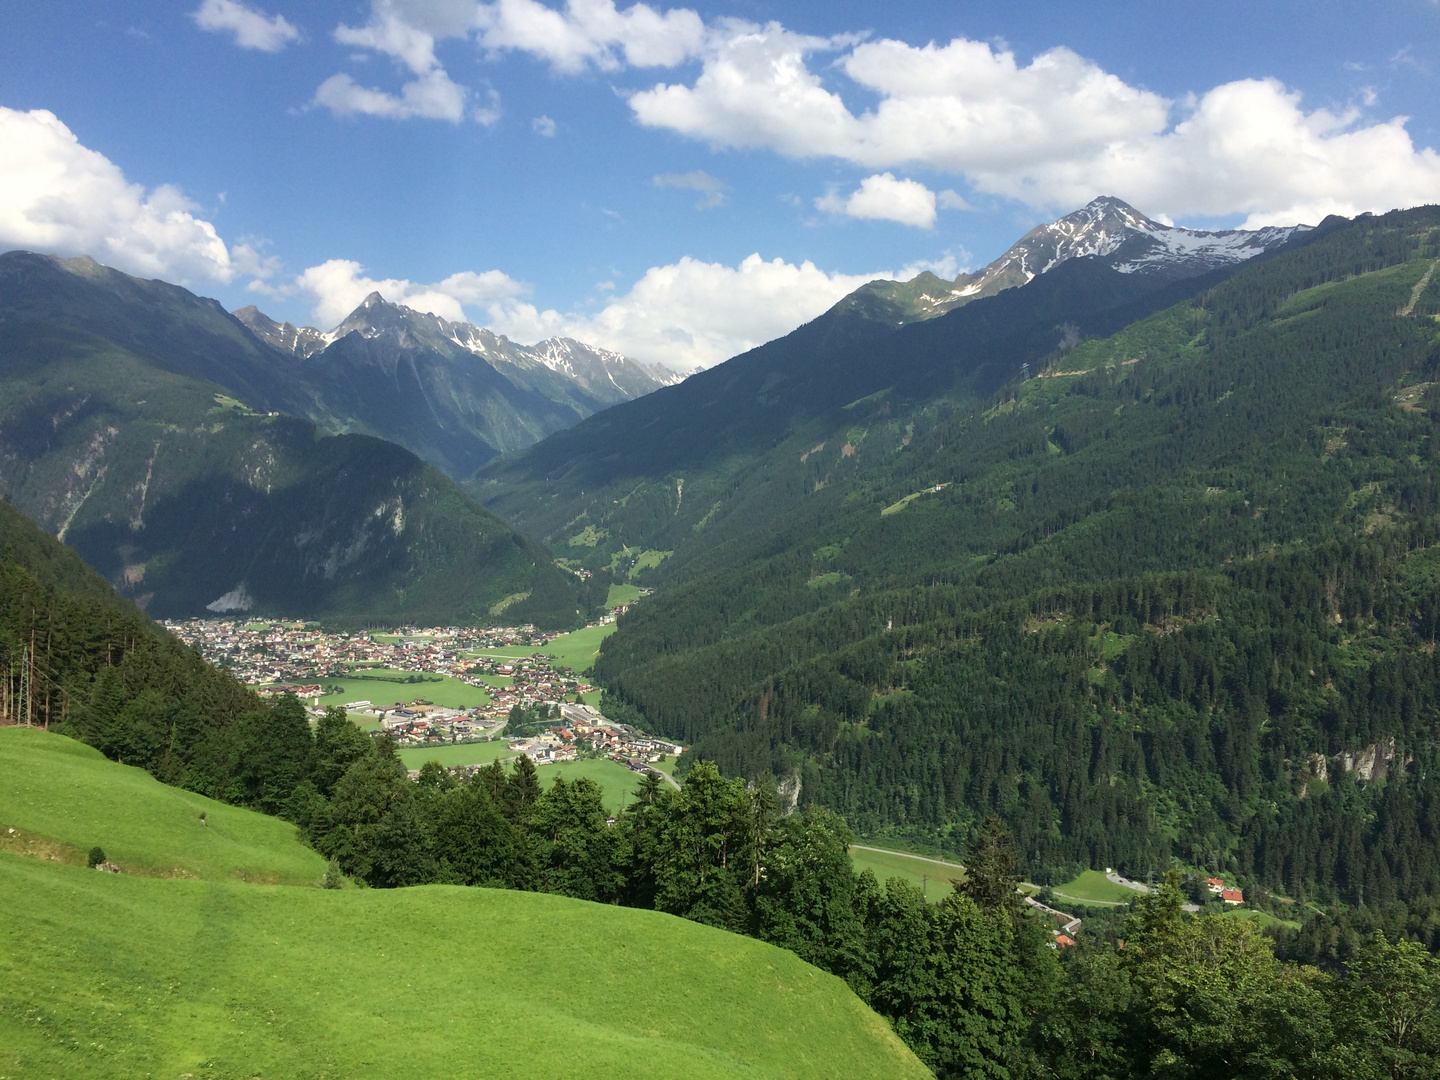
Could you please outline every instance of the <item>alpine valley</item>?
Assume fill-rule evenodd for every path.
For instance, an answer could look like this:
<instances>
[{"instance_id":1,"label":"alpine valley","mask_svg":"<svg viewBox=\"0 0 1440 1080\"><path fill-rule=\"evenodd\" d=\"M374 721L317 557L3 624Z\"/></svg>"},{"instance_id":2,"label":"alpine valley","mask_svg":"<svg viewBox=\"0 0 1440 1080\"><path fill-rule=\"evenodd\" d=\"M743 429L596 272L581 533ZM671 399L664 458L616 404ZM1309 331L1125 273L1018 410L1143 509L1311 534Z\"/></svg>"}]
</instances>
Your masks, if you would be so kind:
<instances>
[{"instance_id":1,"label":"alpine valley","mask_svg":"<svg viewBox=\"0 0 1440 1080\"><path fill-rule=\"evenodd\" d=\"M573 341L524 346L371 296L334 331L299 328L74 258L0 255L0 643L11 667L0 683L0 782L0 880L12 902L0 927L0 1070L7 1075L353 1075L920 1076L1099 1080L1433 1076L1440 1057L1440 372L1440 206L1294 228L1206 233L1161 224L1108 197L1038 230L975 274L868 283L795 332L682 381ZM527 695L523 654L484 655L515 704L493 710L514 757L404 763L390 738L284 691L265 700L148 617L249 611L348 624L597 622L618 582L631 607L580 646L603 713ZM686 748L672 768L648 737L620 808L586 772L622 729ZM434 715L418 700L384 713L429 753ZM900 863L918 880L874 875Z\"/></svg>"},{"instance_id":2,"label":"alpine valley","mask_svg":"<svg viewBox=\"0 0 1440 1080\"><path fill-rule=\"evenodd\" d=\"M1440 664L1434 655L1440 506L1434 383L1440 379L1440 209L1424 208L1294 230L1205 234L1162 226L1110 198L1031 233L992 266L954 281L874 282L786 337L492 462L466 485L496 511L596 570L633 571L657 595L624 616L595 665L614 715L630 714L739 776L771 771L867 833L962 850L981 818L997 808L1016 837L1031 881L1059 883L1088 868L1159 874L1175 859L1300 899L1410 902L1440 889Z\"/></svg>"},{"instance_id":3,"label":"alpine valley","mask_svg":"<svg viewBox=\"0 0 1440 1080\"><path fill-rule=\"evenodd\" d=\"M277 349L283 330L252 310L239 313L262 332L178 286L134 278L85 259L63 259L13 252L0 257L0 486L15 505L67 543L156 617L251 611L335 620L455 622L505 617L559 627L584 619L592 606L581 581L554 566L546 551L465 496L443 470L469 469L500 449L522 446L617 399L658 386L657 378L631 360L565 340L525 349L472 327L457 327L372 297L334 333L294 332L290 337L326 346ZM475 350L448 343L463 335Z\"/></svg>"}]
</instances>

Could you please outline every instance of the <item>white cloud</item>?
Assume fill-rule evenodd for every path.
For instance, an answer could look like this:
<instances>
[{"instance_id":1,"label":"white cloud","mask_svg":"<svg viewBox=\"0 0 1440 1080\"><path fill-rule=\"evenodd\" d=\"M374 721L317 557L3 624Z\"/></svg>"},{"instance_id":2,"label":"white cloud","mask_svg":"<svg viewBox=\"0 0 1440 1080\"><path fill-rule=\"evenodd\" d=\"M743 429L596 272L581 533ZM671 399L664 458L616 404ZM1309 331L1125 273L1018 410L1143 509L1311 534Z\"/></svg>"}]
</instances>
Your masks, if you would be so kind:
<instances>
[{"instance_id":1,"label":"white cloud","mask_svg":"<svg viewBox=\"0 0 1440 1080\"><path fill-rule=\"evenodd\" d=\"M700 53L706 39L706 29L698 13L687 9L672 9L662 14L642 2L620 11L611 0L569 0L562 12L532 0L496 0L479 4L476 10L477 39L481 46L492 51L519 50L545 60L560 72L575 73L590 67L605 71L616 71L623 67L674 66Z\"/></svg>"},{"instance_id":2,"label":"white cloud","mask_svg":"<svg viewBox=\"0 0 1440 1080\"><path fill-rule=\"evenodd\" d=\"M714 42L694 83L660 84L630 96L631 109L642 124L679 132L722 148L766 148L795 158L828 157L871 168L921 167L965 177L977 191L1012 198L1045 210L1070 209L1103 192L1122 196L1151 214L1215 216L1246 213L1251 225L1410 205L1440 199L1440 155L1413 146L1402 118L1369 124L1356 112L1304 111L1299 95L1271 79L1226 83L1181 104L1127 83L1065 48L1052 49L1021 65L1010 51L967 40L917 47L891 40L859 43L803 37L773 25L741 28ZM813 53L840 51L834 67L879 102L857 115L808 65Z\"/></svg>"},{"instance_id":3,"label":"white cloud","mask_svg":"<svg viewBox=\"0 0 1440 1080\"><path fill-rule=\"evenodd\" d=\"M281 51L288 45L302 39L299 30L280 15L269 16L236 0L204 0L191 16L201 29L211 32L228 32L234 34L236 43L240 47L273 53Z\"/></svg>"},{"instance_id":4,"label":"white cloud","mask_svg":"<svg viewBox=\"0 0 1440 1080\"><path fill-rule=\"evenodd\" d=\"M389 301L432 313L452 321L464 321L466 317L463 307L468 305L488 310L502 301L524 295L530 287L497 270L478 273L468 271L454 274L434 284L418 284L405 279L375 279L366 275L361 264L351 260L333 259L306 270L296 278L296 286L312 298L314 318L319 326L331 329L347 316L372 292L379 292Z\"/></svg>"},{"instance_id":5,"label":"white cloud","mask_svg":"<svg viewBox=\"0 0 1440 1080\"><path fill-rule=\"evenodd\" d=\"M709 366L782 335L817 316L860 285L891 273L854 274L827 273L808 261L795 265L778 258L766 262L757 252L733 267L686 257L672 264L650 268L626 294L611 297L600 311L589 314L542 309L524 299L531 288L498 270L458 273L432 284L369 277L358 262L336 259L308 269L295 279L295 287L312 298L315 324L328 329L338 324L373 291L386 299L454 321L472 320L526 344L552 336L568 336L679 370ZM948 256L938 262L912 265L899 272L908 278L927 268L953 278L955 258ZM600 282L597 289L613 289L613 282Z\"/></svg>"},{"instance_id":6,"label":"white cloud","mask_svg":"<svg viewBox=\"0 0 1440 1080\"><path fill-rule=\"evenodd\" d=\"M120 168L99 153L85 147L55 115L45 110L23 112L0 107L0 249L19 248L70 255L85 254L132 274L183 282L227 282L247 270L238 265L251 257L237 250L235 260L211 223L195 216L196 207L174 187L164 185L150 190L126 180Z\"/></svg>"},{"instance_id":7,"label":"white cloud","mask_svg":"<svg viewBox=\"0 0 1440 1080\"><path fill-rule=\"evenodd\" d=\"M556 132L556 124L554 120L545 115L536 116L532 121L532 130L543 137L553 137Z\"/></svg>"},{"instance_id":8,"label":"white cloud","mask_svg":"<svg viewBox=\"0 0 1440 1080\"><path fill-rule=\"evenodd\" d=\"M936 195L923 184L909 179L896 179L892 173L887 172L863 178L860 188L844 199L834 193L815 199L815 206L822 211L860 218L886 220L928 229L933 227L936 216Z\"/></svg>"},{"instance_id":9,"label":"white cloud","mask_svg":"<svg viewBox=\"0 0 1440 1080\"><path fill-rule=\"evenodd\" d=\"M727 200L728 185L723 181L711 176L702 170L698 170L682 174L661 174L654 177L653 182L656 187L685 189L700 192L700 197L695 204L695 209L709 209L724 205Z\"/></svg>"},{"instance_id":10,"label":"white cloud","mask_svg":"<svg viewBox=\"0 0 1440 1080\"><path fill-rule=\"evenodd\" d=\"M438 68L402 85L399 96L359 85L348 74L338 73L325 80L317 89L313 102L341 116L360 114L399 119L416 117L448 120L456 123L464 118L466 89L453 82L444 70ZM493 123L498 115L486 112L487 119L476 117L481 123Z\"/></svg>"},{"instance_id":11,"label":"white cloud","mask_svg":"<svg viewBox=\"0 0 1440 1080\"><path fill-rule=\"evenodd\" d=\"M375 51L389 56L414 76L402 84L398 94L359 85L349 74L338 73L323 81L311 102L342 116L361 114L397 119L426 118L459 122L464 118L470 89L454 82L434 54L436 38L465 33L464 26L455 22L456 5L442 2L418 3L393 3L386 0L373 0L370 22L357 28L342 24L334 30L334 39L341 44ZM475 111L473 119L487 126L499 120L498 94L489 91L490 104ZM428 16L429 29L415 22L417 16Z\"/></svg>"},{"instance_id":12,"label":"white cloud","mask_svg":"<svg viewBox=\"0 0 1440 1080\"><path fill-rule=\"evenodd\" d=\"M349 74L335 74L322 83L311 102L341 115L365 114L400 119L416 117L461 121L470 89L453 81L435 54L436 42L452 38L470 38L490 53L519 50L543 59L562 72L574 73L590 67L611 72L626 66L673 66L698 53L707 35L699 14L684 8L661 13L640 2L620 11L611 0L571 0L562 12L532 0L371 0L370 18L363 26L338 25L333 33L337 43L386 55L408 70L411 77L396 93L360 85ZM491 105L474 110L472 119L487 126L499 120L498 95L491 90Z\"/></svg>"}]
</instances>

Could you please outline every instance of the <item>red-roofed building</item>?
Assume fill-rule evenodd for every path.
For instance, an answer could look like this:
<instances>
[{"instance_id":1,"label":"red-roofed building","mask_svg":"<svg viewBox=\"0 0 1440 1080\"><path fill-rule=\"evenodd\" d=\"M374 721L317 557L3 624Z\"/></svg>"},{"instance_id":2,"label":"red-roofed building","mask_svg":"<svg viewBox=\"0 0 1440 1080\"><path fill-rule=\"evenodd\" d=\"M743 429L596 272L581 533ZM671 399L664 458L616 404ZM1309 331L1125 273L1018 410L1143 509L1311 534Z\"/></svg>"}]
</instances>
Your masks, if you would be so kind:
<instances>
[{"instance_id":1,"label":"red-roofed building","mask_svg":"<svg viewBox=\"0 0 1440 1080\"><path fill-rule=\"evenodd\" d=\"M1244 902L1243 892L1238 889L1225 889L1220 893L1220 897L1226 904L1238 905Z\"/></svg>"},{"instance_id":2,"label":"red-roofed building","mask_svg":"<svg viewBox=\"0 0 1440 1080\"><path fill-rule=\"evenodd\" d=\"M1076 943L1073 938L1063 933L1055 934L1055 944L1057 948L1073 947Z\"/></svg>"}]
</instances>

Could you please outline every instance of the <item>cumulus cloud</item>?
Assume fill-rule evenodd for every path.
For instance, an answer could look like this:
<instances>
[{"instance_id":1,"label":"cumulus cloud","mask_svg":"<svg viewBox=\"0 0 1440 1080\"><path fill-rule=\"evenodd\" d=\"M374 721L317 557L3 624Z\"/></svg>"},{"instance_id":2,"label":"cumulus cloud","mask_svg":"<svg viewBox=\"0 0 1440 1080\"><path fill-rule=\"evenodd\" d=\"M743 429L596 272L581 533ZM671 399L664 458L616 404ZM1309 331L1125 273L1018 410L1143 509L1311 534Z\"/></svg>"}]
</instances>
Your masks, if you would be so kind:
<instances>
[{"instance_id":1,"label":"cumulus cloud","mask_svg":"<svg viewBox=\"0 0 1440 1080\"><path fill-rule=\"evenodd\" d=\"M727 200L728 185L723 181L711 176L702 170L698 170L681 174L661 174L654 177L653 182L656 187L685 189L700 192L700 197L695 204L695 209L709 209L724 205Z\"/></svg>"},{"instance_id":2,"label":"cumulus cloud","mask_svg":"<svg viewBox=\"0 0 1440 1080\"><path fill-rule=\"evenodd\" d=\"M455 23L456 4L373 1L370 21L359 28L341 24L334 31L334 39L342 45L371 50L390 57L413 76L402 84L398 94L360 85L348 74L338 73L325 80L317 89L311 104L329 109L339 116L362 114L396 119L423 118L460 122L465 116L470 89L454 82L435 55L436 38L465 33L463 23ZM492 89L489 104L476 110L472 118L485 125L499 120L498 95Z\"/></svg>"},{"instance_id":3,"label":"cumulus cloud","mask_svg":"<svg viewBox=\"0 0 1440 1080\"><path fill-rule=\"evenodd\" d=\"M707 36L699 14L684 8L662 13L640 2L622 10L611 0L572 0L560 11L533 0L371 0L370 19L362 26L338 25L333 33L337 43L389 56L411 74L397 93L358 84L349 74L337 73L321 83L311 103L344 116L362 114L401 119L416 117L461 121L472 90L454 81L436 56L436 43L451 38L470 39L491 54L520 50L547 61L559 72L574 73L590 68L612 72L626 66L673 66L697 54ZM473 111L470 118L484 125L499 120L498 94L489 91L490 103ZM233 4L233 0L206 0L210 3Z\"/></svg>"},{"instance_id":4,"label":"cumulus cloud","mask_svg":"<svg viewBox=\"0 0 1440 1080\"><path fill-rule=\"evenodd\" d=\"M845 199L834 193L815 199L815 206L822 211L860 218L887 220L928 229L933 227L936 217L936 194L919 182L907 179L896 179L891 172L864 177L860 187Z\"/></svg>"},{"instance_id":5,"label":"cumulus cloud","mask_svg":"<svg viewBox=\"0 0 1440 1080\"><path fill-rule=\"evenodd\" d=\"M496 0L478 5L475 18L480 46L492 51L517 50L541 58L563 73L575 73L590 67L603 71L615 71L623 67L675 66L698 54L706 42L706 28L698 13L688 9L672 9L662 14L642 2L620 11L611 0L569 0L562 12L533 0Z\"/></svg>"},{"instance_id":6,"label":"cumulus cloud","mask_svg":"<svg viewBox=\"0 0 1440 1080\"><path fill-rule=\"evenodd\" d=\"M1250 225L1409 205L1440 198L1440 159L1432 149L1415 149L1402 118L1369 123L1357 112L1305 111L1298 94L1274 80L1241 80L1216 87L1181 103L1132 85L1065 48L1051 49L1022 65L1011 51L964 39L918 47L891 40L857 43L806 37L772 25L741 28L712 44L693 83L661 83L631 95L630 106L640 123L697 138L719 148L764 148L795 158L827 157L870 168L919 167L965 177L975 189L1049 210L1071 208L1101 193L1118 194L1150 212L1175 216L1248 214ZM879 101L873 108L856 114L811 66L815 54L840 52L832 67Z\"/></svg>"},{"instance_id":7,"label":"cumulus cloud","mask_svg":"<svg viewBox=\"0 0 1440 1080\"><path fill-rule=\"evenodd\" d=\"M240 47L272 53L280 52L288 45L301 39L300 31L280 15L269 16L236 0L205 0L190 16L202 30L219 33L231 33Z\"/></svg>"},{"instance_id":8,"label":"cumulus cloud","mask_svg":"<svg viewBox=\"0 0 1440 1080\"><path fill-rule=\"evenodd\" d=\"M421 284L397 278L377 279L367 276L361 264L353 260L334 259L307 269L296 278L296 286L313 300L313 316L319 326L330 328L341 322L372 292L378 292L389 301L432 313L452 321L466 320L465 306L478 307L488 311L502 302L526 294L530 287L497 270L456 273L434 284Z\"/></svg>"},{"instance_id":9,"label":"cumulus cloud","mask_svg":"<svg viewBox=\"0 0 1440 1080\"><path fill-rule=\"evenodd\" d=\"M895 273L848 274L827 272L806 261L795 265L782 259L765 260L756 252L734 267L685 257L672 264L650 268L627 293L610 297L599 311L590 313L542 309L527 299L531 287L498 270L459 273L433 283L369 277L359 262L336 259L308 269L295 279L295 287L312 298L315 324L327 328L337 325L373 291L389 300L448 319L476 321L525 344L552 336L568 336L679 370L707 367L784 334L820 314L857 287L878 277L911 277L927 268L952 278L957 271L954 256L906 267ZM601 282L598 290L614 289L612 282Z\"/></svg>"},{"instance_id":10,"label":"cumulus cloud","mask_svg":"<svg viewBox=\"0 0 1440 1080\"><path fill-rule=\"evenodd\" d=\"M314 104L327 108L340 117L359 114L401 119L416 117L448 120L456 123L464 118L466 89L453 82L443 69L436 69L404 84L398 95L362 86L346 73L338 73L325 80L316 90ZM488 122L492 123L499 117L492 115Z\"/></svg>"},{"instance_id":11,"label":"cumulus cloud","mask_svg":"<svg viewBox=\"0 0 1440 1080\"><path fill-rule=\"evenodd\" d=\"M546 115L540 115L532 119L532 129L535 133L547 138L555 136L556 131L556 124L554 120Z\"/></svg>"},{"instance_id":12,"label":"cumulus cloud","mask_svg":"<svg viewBox=\"0 0 1440 1080\"><path fill-rule=\"evenodd\" d=\"M86 254L132 274L175 281L228 283L251 267L266 271L266 265L253 247L233 256L211 223L197 216L195 205L167 184L149 190L126 180L120 168L99 153L84 146L54 114L44 110L23 112L0 107L0 249L19 248L70 255Z\"/></svg>"}]
</instances>

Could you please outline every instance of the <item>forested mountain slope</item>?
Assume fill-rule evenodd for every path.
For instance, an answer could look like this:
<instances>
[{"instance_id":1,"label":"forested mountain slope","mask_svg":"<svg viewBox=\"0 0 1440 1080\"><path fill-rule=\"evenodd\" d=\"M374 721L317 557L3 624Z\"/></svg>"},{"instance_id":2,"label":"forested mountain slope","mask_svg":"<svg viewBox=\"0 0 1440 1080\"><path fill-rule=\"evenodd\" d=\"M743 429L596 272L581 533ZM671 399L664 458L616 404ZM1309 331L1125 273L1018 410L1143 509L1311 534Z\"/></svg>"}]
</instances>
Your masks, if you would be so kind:
<instances>
[{"instance_id":1,"label":"forested mountain slope","mask_svg":"<svg viewBox=\"0 0 1440 1080\"><path fill-rule=\"evenodd\" d=\"M232 395L247 386L266 404L288 392L282 380L269 380L274 355L215 304L163 283L143 282L83 262L73 273L40 256L0 256L0 494L62 539L155 615L174 616L259 609L275 614L355 620L487 620L497 605L511 603L508 618L564 625L577 619L575 579L556 569L547 553L468 498L446 476L398 446L359 435L323 437L310 422L257 410Z\"/></svg>"},{"instance_id":2,"label":"forested mountain slope","mask_svg":"<svg viewBox=\"0 0 1440 1080\"><path fill-rule=\"evenodd\" d=\"M571 339L552 339L527 348L467 323L454 323L371 296L329 333L277 323L250 306L230 315L215 301L163 281L138 279L84 257L69 260L14 250L0 256L0 322L43 323L74 333L95 335L142 356L168 372L209 382L256 411L276 411L312 422L329 432L366 434L397 443L459 480L498 453L521 449L616 402L643 395L682 376Z\"/></svg>"},{"instance_id":3,"label":"forested mountain slope","mask_svg":"<svg viewBox=\"0 0 1440 1080\"><path fill-rule=\"evenodd\" d=\"M1137 273L1124 259L1150 250L1154 237L1111 219L1119 212L1106 203L1055 222L1056 237L1027 237L1005 265L1044 250L1052 260L1024 273L1004 274L965 302L916 315L914 299L882 282L867 285L793 333L638 400L615 406L518 454L494 460L466 484L467 490L530 533L545 537L557 552L582 533L591 551L581 553L601 564L624 548L674 550L676 566L751 526L754 519L850 472L858 459L876 451L875 434L886 431L883 455L951 408L983 398L1058 348L1113 331L1223 278L1235 264L1200 256L1172 260L1166 273ZM1083 226L1093 230L1086 246L1057 249L1059 235ZM1317 232L1269 236L1270 246L1307 243ZM1258 256L1266 245L1258 243L1245 256ZM1149 220L1116 203L1139 222Z\"/></svg>"},{"instance_id":4,"label":"forested mountain slope","mask_svg":"<svg viewBox=\"0 0 1440 1080\"><path fill-rule=\"evenodd\" d=\"M1029 873L1057 881L1082 866L1161 869L1172 855L1296 894L1378 899L1440 890L1440 670L1434 656L1440 515L1434 463L1440 456L1432 380L1440 379L1440 211L1428 207L1333 227L1307 246L1246 265L1225 282L1110 335L1034 359L1035 378L1011 380L972 408L856 413L850 455L814 454L800 464L816 470L723 541L698 553L608 639L595 668L615 701L734 773L798 772L806 798L832 806L863 831L958 837L995 806L1018 834Z\"/></svg>"},{"instance_id":5,"label":"forested mountain slope","mask_svg":"<svg viewBox=\"0 0 1440 1080\"><path fill-rule=\"evenodd\" d=\"M470 323L456 323L388 301L375 292L329 333L276 323L251 306L233 314L261 339L291 355L286 368L299 385L300 400L289 409L331 430L376 435L404 446L459 480L500 452L521 449L596 412L680 380L679 375L568 339L552 339L527 348Z\"/></svg>"}]
</instances>

